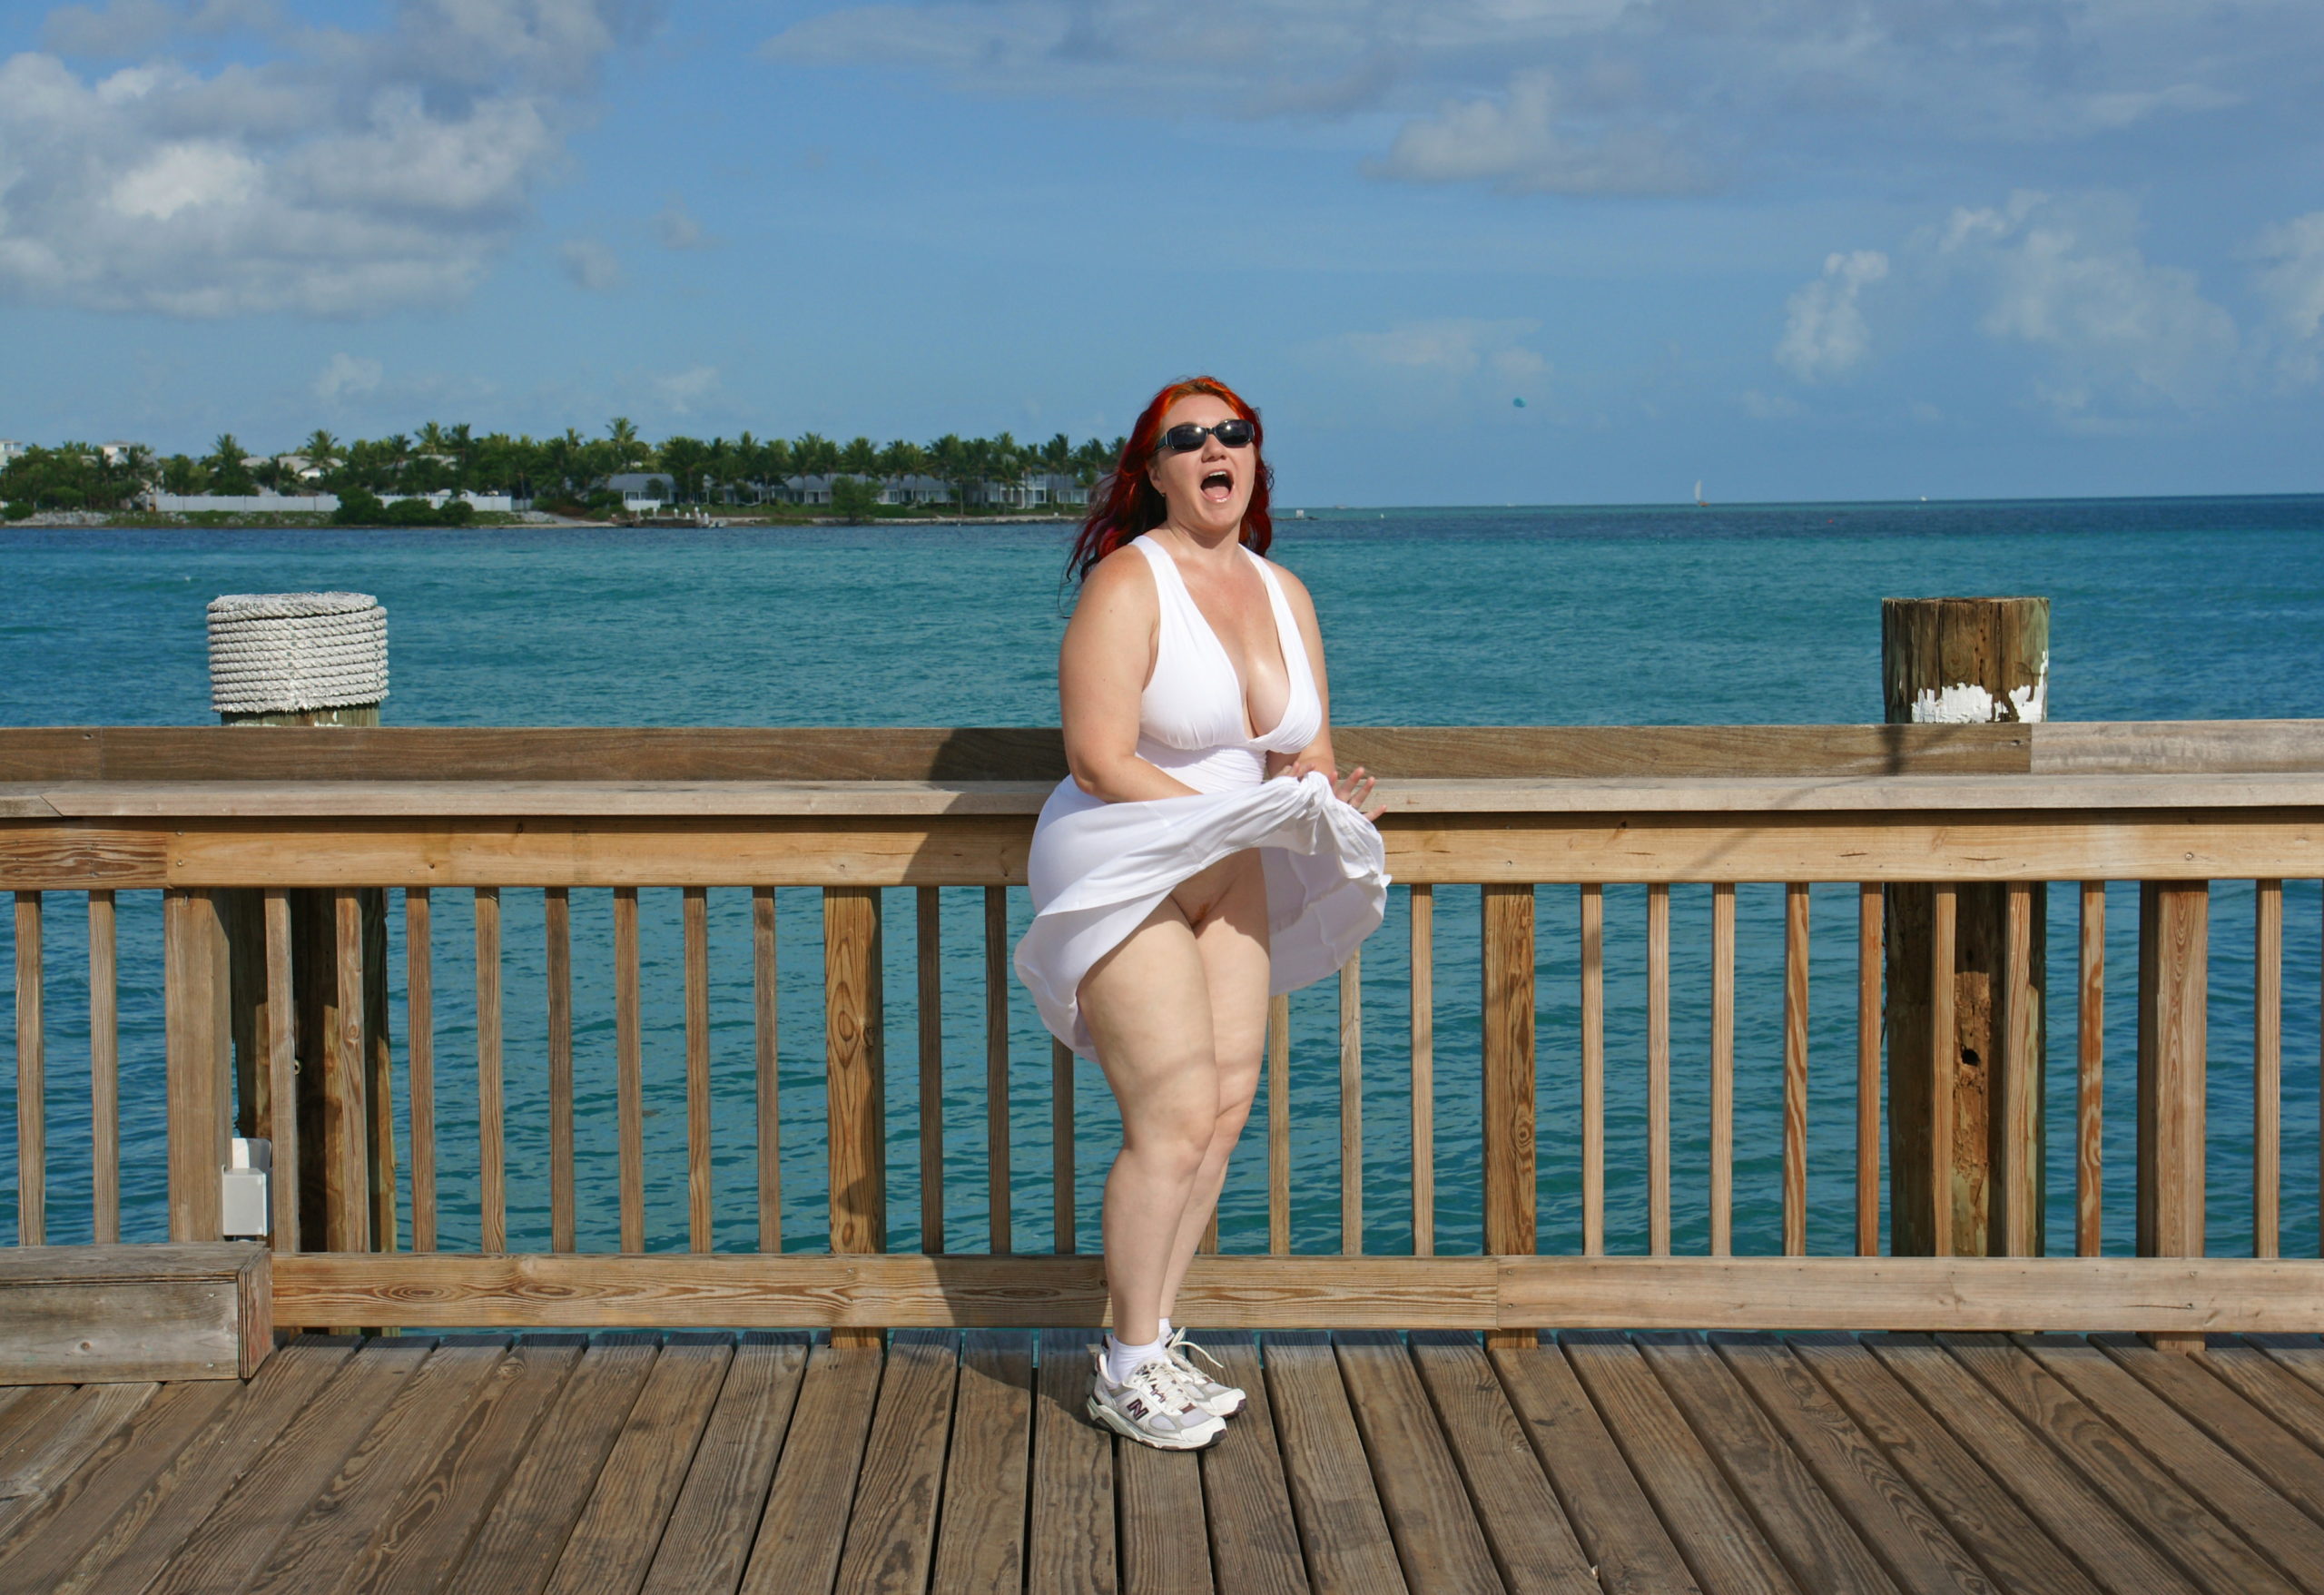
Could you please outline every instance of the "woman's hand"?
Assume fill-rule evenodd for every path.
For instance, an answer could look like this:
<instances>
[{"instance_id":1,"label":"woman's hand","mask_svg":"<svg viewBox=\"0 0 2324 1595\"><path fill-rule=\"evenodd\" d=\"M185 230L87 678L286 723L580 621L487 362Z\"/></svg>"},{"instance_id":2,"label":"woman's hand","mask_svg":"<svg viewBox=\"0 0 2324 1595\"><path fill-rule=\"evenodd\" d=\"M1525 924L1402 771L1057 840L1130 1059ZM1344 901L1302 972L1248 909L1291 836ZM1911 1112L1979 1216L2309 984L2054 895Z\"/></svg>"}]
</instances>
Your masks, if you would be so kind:
<instances>
[{"instance_id":1,"label":"woman's hand","mask_svg":"<svg viewBox=\"0 0 2324 1595\"><path fill-rule=\"evenodd\" d=\"M1375 822L1384 812L1385 803L1376 803L1367 809L1365 805L1374 795L1374 781L1364 768L1358 765L1343 779L1335 770L1330 773L1334 795L1348 805L1357 809L1368 822Z\"/></svg>"}]
</instances>

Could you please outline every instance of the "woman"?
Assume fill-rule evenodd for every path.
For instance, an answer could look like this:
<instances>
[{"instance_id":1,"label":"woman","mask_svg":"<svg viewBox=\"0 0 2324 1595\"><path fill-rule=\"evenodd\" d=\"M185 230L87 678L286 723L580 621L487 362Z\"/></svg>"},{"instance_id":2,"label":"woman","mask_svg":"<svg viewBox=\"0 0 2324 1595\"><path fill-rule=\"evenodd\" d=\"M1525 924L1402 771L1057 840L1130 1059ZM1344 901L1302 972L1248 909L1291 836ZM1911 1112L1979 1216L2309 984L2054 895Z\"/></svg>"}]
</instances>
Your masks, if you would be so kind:
<instances>
[{"instance_id":1,"label":"woman","mask_svg":"<svg viewBox=\"0 0 2324 1595\"><path fill-rule=\"evenodd\" d=\"M1029 876L1038 914L1015 959L1053 1034L1099 1063L1122 1109L1124 1144L1107 1181L1102 1224L1114 1330L1097 1354L1089 1412L1118 1433L1161 1449L1196 1449L1216 1439L1245 1393L1202 1377L1169 1322L1176 1293L1214 1210L1262 1068L1267 999L1332 972L1380 921L1386 882L1366 773L1339 777L1332 754L1323 645L1310 596L1295 576L1269 562L1268 480L1256 412L1216 379L1197 378L1165 388L1141 413L1077 541L1071 566L1082 593L1060 649L1059 688L1069 776L1044 805L1033 844Z\"/></svg>"}]
</instances>

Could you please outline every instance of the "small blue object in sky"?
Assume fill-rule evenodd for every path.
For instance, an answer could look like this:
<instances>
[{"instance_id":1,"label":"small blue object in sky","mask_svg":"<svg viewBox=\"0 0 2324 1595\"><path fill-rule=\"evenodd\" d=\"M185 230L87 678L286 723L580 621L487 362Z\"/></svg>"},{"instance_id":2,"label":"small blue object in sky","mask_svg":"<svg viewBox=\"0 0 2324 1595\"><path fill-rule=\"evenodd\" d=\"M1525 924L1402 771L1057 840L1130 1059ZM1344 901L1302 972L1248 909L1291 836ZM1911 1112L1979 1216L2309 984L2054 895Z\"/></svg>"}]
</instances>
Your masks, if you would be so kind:
<instances>
[{"instance_id":1,"label":"small blue object in sky","mask_svg":"<svg viewBox=\"0 0 2324 1595\"><path fill-rule=\"evenodd\" d=\"M1512 398L1512 403L1515 408L1521 409L1525 408L1525 400L1520 396Z\"/></svg>"}]
</instances>

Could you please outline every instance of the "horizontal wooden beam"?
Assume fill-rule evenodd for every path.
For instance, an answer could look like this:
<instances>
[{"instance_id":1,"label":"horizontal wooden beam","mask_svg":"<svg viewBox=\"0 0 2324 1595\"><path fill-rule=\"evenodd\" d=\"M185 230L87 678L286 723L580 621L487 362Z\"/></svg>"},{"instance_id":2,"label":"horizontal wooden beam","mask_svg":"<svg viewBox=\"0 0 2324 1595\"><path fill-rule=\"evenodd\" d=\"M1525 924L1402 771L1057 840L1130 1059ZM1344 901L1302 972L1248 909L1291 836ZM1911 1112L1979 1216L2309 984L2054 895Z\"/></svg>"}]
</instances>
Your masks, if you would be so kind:
<instances>
[{"instance_id":1,"label":"horizontal wooden beam","mask_svg":"<svg viewBox=\"0 0 2324 1595\"><path fill-rule=\"evenodd\" d=\"M2324 1261L2306 1259L2004 1258L1288 1257L1198 1255L1178 1299L1185 1321L1220 1327L1682 1328L1834 1330L2324 1332ZM1107 1304L1100 1257L1048 1255L465 1255L297 1254L274 1259L275 1322L285 1324L367 1324L451 1328L527 1327L1098 1326Z\"/></svg>"},{"instance_id":2,"label":"horizontal wooden beam","mask_svg":"<svg viewBox=\"0 0 2324 1595\"><path fill-rule=\"evenodd\" d=\"M985 885L1022 883L1031 828L1029 816L970 815L921 818L785 816L758 819L185 820L150 827L0 821L0 888L32 890L178 886L379 886ZM1390 872L1406 883L1605 881L1815 881L2310 878L2324 874L2324 808L2053 812L1851 814L1484 814L1389 817L1383 822Z\"/></svg>"}]
</instances>

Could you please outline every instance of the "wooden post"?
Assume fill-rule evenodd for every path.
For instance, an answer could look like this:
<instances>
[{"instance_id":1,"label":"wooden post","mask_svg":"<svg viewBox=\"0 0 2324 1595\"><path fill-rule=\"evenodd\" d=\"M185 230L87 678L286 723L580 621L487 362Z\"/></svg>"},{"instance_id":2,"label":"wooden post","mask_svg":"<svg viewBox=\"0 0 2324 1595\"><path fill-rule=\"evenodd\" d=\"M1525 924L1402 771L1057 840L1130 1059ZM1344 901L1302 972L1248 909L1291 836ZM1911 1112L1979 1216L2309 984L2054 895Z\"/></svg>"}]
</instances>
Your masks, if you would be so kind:
<instances>
[{"instance_id":1,"label":"wooden post","mask_svg":"<svg viewBox=\"0 0 2324 1595\"><path fill-rule=\"evenodd\" d=\"M2039 1255L2044 1248L2040 1193L2047 1187L2041 1139L2045 1023L2045 889L2040 882L2019 888L2016 999L2012 1003L2011 892L2001 884L1965 883L1955 888L1955 955L1952 961L1953 1042L1941 1058L1935 1056L1934 891L1925 884L1892 885L1886 891L1885 938L1893 1254L1899 1255ZM2049 615L2044 597L1884 599L1882 612L1884 708L1887 723L1972 722L2036 723L2046 705ZM2005 1172L2034 1200L2012 1202L1994 1185ZM1952 1128L1943 1146L1932 1137L1948 1117Z\"/></svg>"},{"instance_id":2,"label":"wooden post","mask_svg":"<svg viewBox=\"0 0 2324 1595\"><path fill-rule=\"evenodd\" d=\"M878 1253L885 1250L884 1090L881 1038L880 894L873 887L832 887L824 889L825 979L830 1244L833 1253ZM833 1329L832 1344L875 1346L883 1343L878 1329Z\"/></svg>"},{"instance_id":3,"label":"wooden post","mask_svg":"<svg viewBox=\"0 0 2324 1595\"><path fill-rule=\"evenodd\" d=\"M2138 992L2138 1139L2136 1250L2142 1256L2201 1256L2205 1251L2206 1023L2209 887L2207 882L2142 882L2140 903ZM2190 1353L2201 1349L2203 1338L2199 1333L2149 1335L2164 1349Z\"/></svg>"},{"instance_id":4,"label":"wooden post","mask_svg":"<svg viewBox=\"0 0 2324 1595\"><path fill-rule=\"evenodd\" d=\"M164 975L169 1219L172 1241L215 1241L222 1238L222 1176L228 1154L231 1028L228 940L219 905L209 891L172 888L164 892Z\"/></svg>"},{"instance_id":5,"label":"wooden post","mask_svg":"<svg viewBox=\"0 0 2324 1595\"><path fill-rule=\"evenodd\" d=\"M1484 1251L1490 1255L1531 1255L1536 1249L1534 889L1528 884L1487 884L1482 887L1483 1228ZM1492 1345L1515 1347L1531 1344L1537 1337L1534 1328L1504 1326L1488 1333Z\"/></svg>"}]
</instances>

